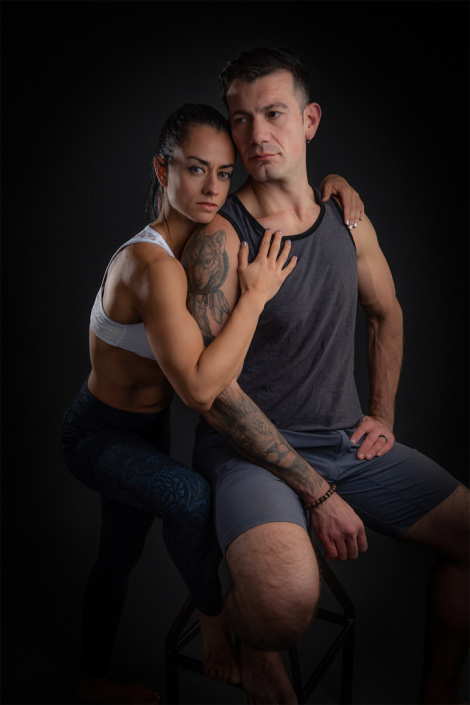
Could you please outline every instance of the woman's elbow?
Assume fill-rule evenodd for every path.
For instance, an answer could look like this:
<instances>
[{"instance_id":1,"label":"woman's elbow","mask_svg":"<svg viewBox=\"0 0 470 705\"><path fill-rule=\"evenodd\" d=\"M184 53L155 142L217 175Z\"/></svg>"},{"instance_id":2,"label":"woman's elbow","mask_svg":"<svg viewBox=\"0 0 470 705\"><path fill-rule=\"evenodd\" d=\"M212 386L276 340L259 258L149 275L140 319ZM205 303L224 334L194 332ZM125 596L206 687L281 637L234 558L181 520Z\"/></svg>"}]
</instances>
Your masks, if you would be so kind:
<instances>
[{"instance_id":1,"label":"woman's elbow","mask_svg":"<svg viewBox=\"0 0 470 705\"><path fill-rule=\"evenodd\" d=\"M203 392L195 392L183 395L182 398L185 404L189 407L199 412L203 412L207 411L211 408L215 398L215 395L209 395Z\"/></svg>"}]
</instances>

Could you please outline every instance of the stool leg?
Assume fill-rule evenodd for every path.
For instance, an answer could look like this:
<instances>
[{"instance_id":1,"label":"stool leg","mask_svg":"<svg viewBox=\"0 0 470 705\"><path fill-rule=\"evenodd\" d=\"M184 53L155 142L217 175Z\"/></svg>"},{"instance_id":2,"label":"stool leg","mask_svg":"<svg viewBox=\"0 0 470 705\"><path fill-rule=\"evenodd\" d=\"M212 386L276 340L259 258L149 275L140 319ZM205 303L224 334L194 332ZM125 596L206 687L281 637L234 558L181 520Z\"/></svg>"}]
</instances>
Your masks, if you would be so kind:
<instances>
[{"instance_id":1,"label":"stool leg","mask_svg":"<svg viewBox=\"0 0 470 705\"><path fill-rule=\"evenodd\" d=\"M166 679L167 701L168 705L179 705L178 673L178 665L171 655L167 654L165 659L166 663L166 670L165 668Z\"/></svg>"},{"instance_id":2,"label":"stool leg","mask_svg":"<svg viewBox=\"0 0 470 705\"><path fill-rule=\"evenodd\" d=\"M303 702L302 697L302 693L303 689L301 672L299 659L298 656L297 648L294 644L294 646L289 648L288 651L292 675L292 684L299 703L299 705Z\"/></svg>"},{"instance_id":3,"label":"stool leg","mask_svg":"<svg viewBox=\"0 0 470 705\"><path fill-rule=\"evenodd\" d=\"M350 631L342 647L342 674L341 697L341 705L350 705L352 702L353 674L354 654L354 638L355 626L352 620Z\"/></svg>"}]
</instances>

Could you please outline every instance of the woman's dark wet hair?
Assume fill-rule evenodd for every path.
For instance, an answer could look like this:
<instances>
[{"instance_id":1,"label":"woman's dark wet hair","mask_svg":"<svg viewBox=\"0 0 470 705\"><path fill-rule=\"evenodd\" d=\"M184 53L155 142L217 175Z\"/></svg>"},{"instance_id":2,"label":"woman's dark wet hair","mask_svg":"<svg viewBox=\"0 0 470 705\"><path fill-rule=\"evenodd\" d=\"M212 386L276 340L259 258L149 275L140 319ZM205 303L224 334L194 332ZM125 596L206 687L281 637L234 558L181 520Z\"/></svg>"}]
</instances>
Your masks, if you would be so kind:
<instances>
[{"instance_id":1,"label":"woman's dark wet hair","mask_svg":"<svg viewBox=\"0 0 470 705\"><path fill-rule=\"evenodd\" d=\"M194 104L188 103L172 113L165 122L161 130L158 144L153 157L161 157L167 165L171 164L175 149L186 141L190 128L194 126L209 126L218 132L222 131L230 136L230 130L229 125L225 117L213 107L203 104ZM146 211L152 221L157 219L161 211L163 203L163 190L156 175L153 160L151 182L147 194Z\"/></svg>"}]
</instances>

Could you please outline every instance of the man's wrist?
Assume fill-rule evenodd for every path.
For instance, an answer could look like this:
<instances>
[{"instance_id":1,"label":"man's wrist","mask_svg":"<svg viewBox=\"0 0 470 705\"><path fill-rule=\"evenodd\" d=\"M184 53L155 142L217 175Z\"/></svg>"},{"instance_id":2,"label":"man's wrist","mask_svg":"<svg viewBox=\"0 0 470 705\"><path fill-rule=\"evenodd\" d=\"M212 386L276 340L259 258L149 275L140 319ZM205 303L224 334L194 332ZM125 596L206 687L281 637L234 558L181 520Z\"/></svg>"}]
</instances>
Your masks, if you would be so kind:
<instances>
[{"instance_id":1,"label":"man's wrist","mask_svg":"<svg viewBox=\"0 0 470 705\"><path fill-rule=\"evenodd\" d=\"M394 414L385 413L382 411L375 411L371 409L367 415L379 421L384 425L393 430L394 420Z\"/></svg>"},{"instance_id":2,"label":"man's wrist","mask_svg":"<svg viewBox=\"0 0 470 705\"><path fill-rule=\"evenodd\" d=\"M330 490L330 485L327 481L322 478L321 484L312 491L302 493L301 498L305 506L306 505L313 505L321 498Z\"/></svg>"}]
</instances>

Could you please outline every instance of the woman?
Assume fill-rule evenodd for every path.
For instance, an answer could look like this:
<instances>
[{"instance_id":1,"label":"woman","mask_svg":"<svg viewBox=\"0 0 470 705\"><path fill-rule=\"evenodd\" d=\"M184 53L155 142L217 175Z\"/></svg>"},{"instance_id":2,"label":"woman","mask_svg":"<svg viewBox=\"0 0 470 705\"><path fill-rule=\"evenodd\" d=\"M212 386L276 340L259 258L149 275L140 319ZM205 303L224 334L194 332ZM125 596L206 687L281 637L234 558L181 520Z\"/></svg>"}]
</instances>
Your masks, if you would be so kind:
<instances>
[{"instance_id":1,"label":"woman","mask_svg":"<svg viewBox=\"0 0 470 705\"><path fill-rule=\"evenodd\" d=\"M85 702L139 703L156 702L157 694L142 686L123 686L112 683L107 676L112 647L125 600L130 572L139 559L155 516L162 517L164 543L195 600L201 624L206 676L238 683L240 675L225 616L218 575L219 551L212 524L210 487L201 476L170 457L170 405L174 389L186 404L195 409L205 410L236 375L241 366L265 303L272 298L295 266L295 257L287 264L290 245L287 241L280 254L281 233L266 232L257 258L248 266L248 247L240 247L239 270L241 296L223 332L205 349L198 325L186 309L187 282L180 258L194 225L210 222L227 197L236 154L224 117L211 107L186 105L171 115L163 126L155 156L149 203L153 223L118 249L107 268L91 314L90 338L91 374L65 414L61 432L61 450L67 466L78 479L101 494L102 521L99 555L88 582L84 603L82 656L78 695Z\"/></svg>"}]
</instances>

